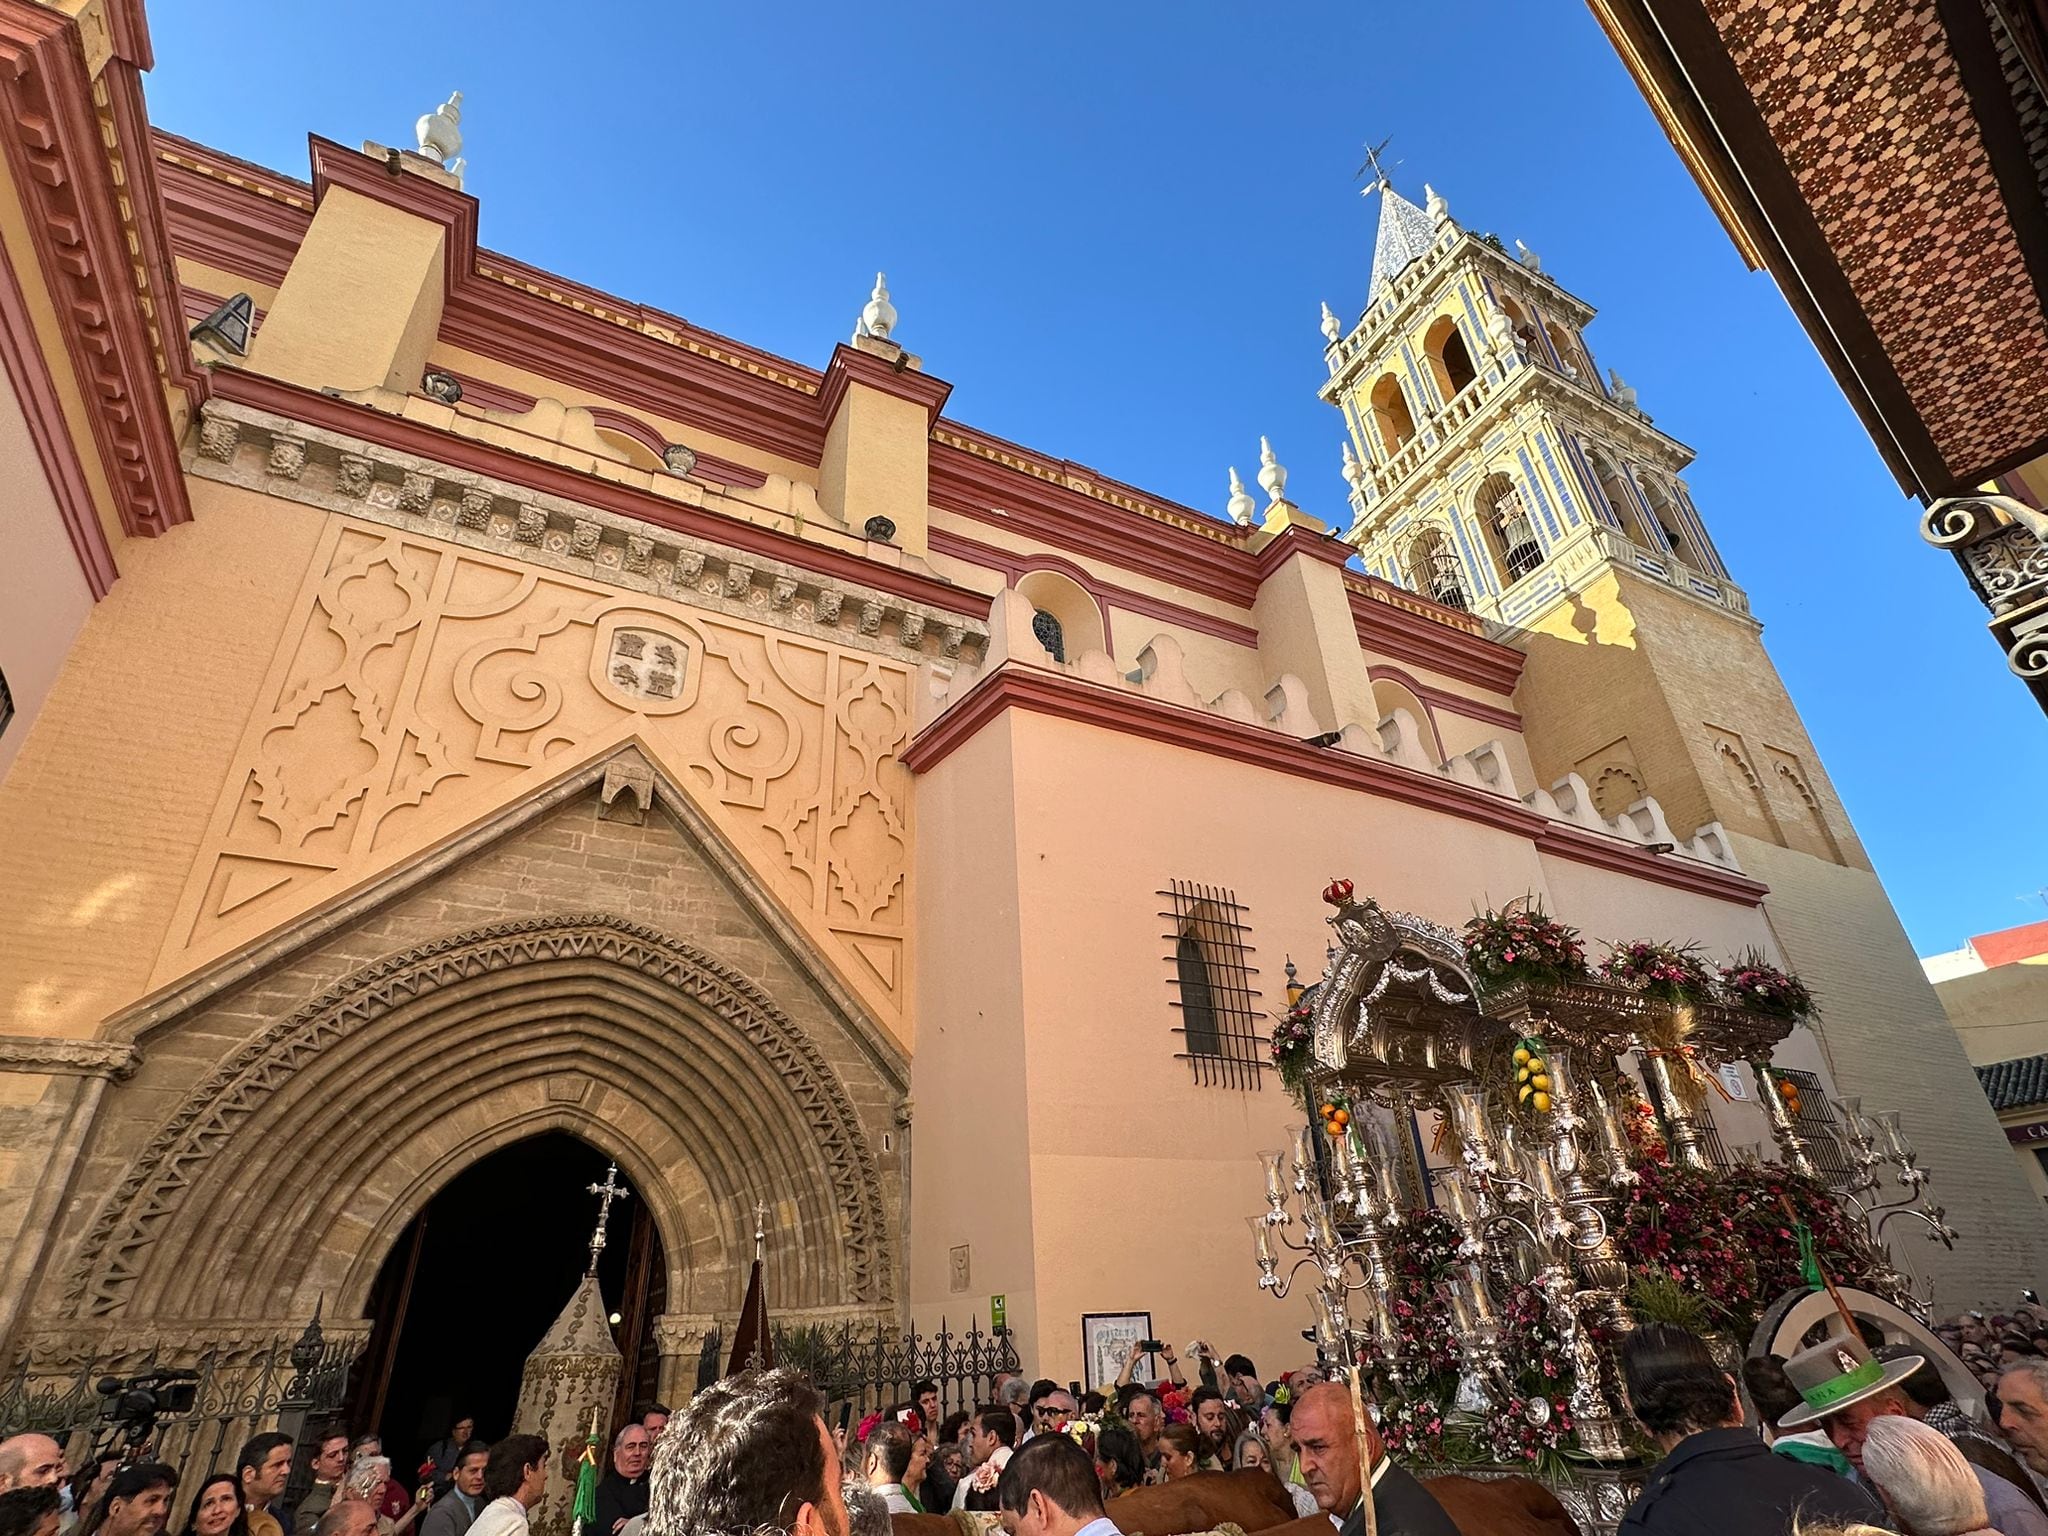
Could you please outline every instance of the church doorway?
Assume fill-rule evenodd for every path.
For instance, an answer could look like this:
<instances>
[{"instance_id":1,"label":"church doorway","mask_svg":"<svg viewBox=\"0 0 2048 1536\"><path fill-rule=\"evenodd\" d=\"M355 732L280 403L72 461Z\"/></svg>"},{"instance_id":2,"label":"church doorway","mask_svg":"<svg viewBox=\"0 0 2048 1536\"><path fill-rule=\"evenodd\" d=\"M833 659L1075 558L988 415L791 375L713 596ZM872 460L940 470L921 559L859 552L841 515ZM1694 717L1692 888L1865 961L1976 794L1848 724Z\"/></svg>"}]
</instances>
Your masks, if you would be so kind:
<instances>
[{"instance_id":1,"label":"church doorway","mask_svg":"<svg viewBox=\"0 0 2048 1536\"><path fill-rule=\"evenodd\" d=\"M494 1441L510 1431L525 1357L564 1308L584 1269L600 1202L589 1186L605 1182L610 1158L573 1134L550 1130L500 1148L451 1179L402 1232L380 1269L367 1306L373 1329L354 1373L347 1422L351 1430L377 1429L398 1478L409 1482L427 1447L446 1434L456 1415L472 1415L479 1436ZM615 1417L622 1417L634 1400L654 1397L659 1363L653 1323L666 1304L666 1270L661 1241L646 1202L620 1172L615 1181L630 1193L613 1205L598 1277L624 1359Z\"/></svg>"}]
</instances>

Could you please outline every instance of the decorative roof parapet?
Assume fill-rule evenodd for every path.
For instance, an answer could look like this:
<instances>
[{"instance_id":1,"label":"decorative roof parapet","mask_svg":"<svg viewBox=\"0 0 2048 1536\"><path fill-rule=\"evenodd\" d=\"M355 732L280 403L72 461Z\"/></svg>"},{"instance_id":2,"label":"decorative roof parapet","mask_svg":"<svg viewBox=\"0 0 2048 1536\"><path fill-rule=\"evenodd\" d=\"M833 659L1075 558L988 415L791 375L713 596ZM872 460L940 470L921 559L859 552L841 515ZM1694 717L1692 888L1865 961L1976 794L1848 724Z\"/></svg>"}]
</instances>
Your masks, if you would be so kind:
<instances>
[{"instance_id":1,"label":"decorative roof parapet","mask_svg":"<svg viewBox=\"0 0 2048 1536\"><path fill-rule=\"evenodd\" d=\"M1188 678L1180 643L1163 632L1138 653L1138 670L1127 675L1105 652L1086 650L1069 662L1055 662L1032 631L1033 605L1008 587L994 598L982 664L934 669L929 687L918 689L918 741L997 668L1017 666L1060 675L1269 732L1292 745L1335 736L1322 750L1363 758L1498 800L1552 822L1729 874L1741 872L1731 842L1718 822L1708 822L1682 841L1672 833L1659 802L1645 796L1616 819L1600 815L1582 778L1570 773L1547 790L1521 791L1504 744L1496 739L1439 762L1432 757L1422 725L1407 709L1397 709L1373 724L1321 721L1312 713L1305 685L1292 674L1280 674L1257 702L1235 687L1211 698Z\"/></svg>"},{"instance_id":2,"label":"decorative roof parapet","mask_svg":"<svg viewBox=\"0 0 2048 1536\"><path fill-rule=\"evenodd\" d=\"M887 591L806 571L801 567L412 455L216 396L207 404L184 458L190 473L329 511L402 528L598 581L785 628L854 648L931 658L976 660L988 642L984 626ZM702 503L715 512L726 498L707 492Z\"/></svg>"}]
</instances>

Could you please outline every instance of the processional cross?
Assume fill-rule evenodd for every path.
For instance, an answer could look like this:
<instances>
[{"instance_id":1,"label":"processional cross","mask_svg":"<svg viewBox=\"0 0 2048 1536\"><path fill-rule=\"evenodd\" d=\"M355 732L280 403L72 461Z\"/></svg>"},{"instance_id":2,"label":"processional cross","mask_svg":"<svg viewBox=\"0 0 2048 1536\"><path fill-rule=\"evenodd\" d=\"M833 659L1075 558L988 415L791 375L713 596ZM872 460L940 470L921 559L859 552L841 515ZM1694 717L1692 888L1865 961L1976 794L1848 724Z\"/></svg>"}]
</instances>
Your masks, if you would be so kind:
<instances>
[{"instance_id":1,"label":"processional cross","mask_svg":"<svg viewBox=\"0 0 2048 1536\"><path fill-rule=\"evenodd\" d=\"M755 1219L755 1262L762 1262L765 1257L765 1221L767 1210L765 1202L757 1199L754 1209Z\"/></svg>"},{"instance_id":2,"label":"processional cross","mask_svg":"<svg viewBox=\"0 0 2048 1536\"><path fill-rule=\"evenodd\" d=\"M595 1229L589 1244L590 1256L587 1274L595 1274L600 1257L607 1244L607 1228L612 1201L630 1198L630 1191L616 1182L617 1165L614 1161L608 1169L605 1181L601 1184L593 1183L588 1186L588 1192L601 1198L600 1209Z\"/></svg>"},{"instance_id":3,"label":"processional cross","mask_svg":"<svg viewBox=\"0 0 2048 1536\"><path fill-rule=\"evenodd\" d=\"M1366 161L1355 174L1362 179L1369 170L1373 176L1371 182L1361 190L1361 196L1368 197L1381 188L1390 184L1380 158L1387 150L1392 142L1389 136L1376 146L1369 144L1364 146Z\"/></svg>"}]
</instances>

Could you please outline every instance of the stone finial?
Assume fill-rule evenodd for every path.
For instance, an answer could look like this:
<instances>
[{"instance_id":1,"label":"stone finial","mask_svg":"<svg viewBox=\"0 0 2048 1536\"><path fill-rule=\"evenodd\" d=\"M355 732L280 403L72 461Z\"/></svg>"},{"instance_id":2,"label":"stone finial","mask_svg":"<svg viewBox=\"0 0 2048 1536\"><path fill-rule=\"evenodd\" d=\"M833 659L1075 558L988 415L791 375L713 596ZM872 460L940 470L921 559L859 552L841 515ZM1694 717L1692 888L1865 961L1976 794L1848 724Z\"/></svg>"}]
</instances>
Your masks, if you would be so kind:
<instances>
[{"instance_id":1,"label":"stone finial","mask_svg":"<svg viewBox=\"0 0 2048 1536\"><path fill-rule=\"evenodd\" d=\"M1351 441L1347 437L1342 443L1342 476L1354 492L1359 491L1366 477L1365 467L1355 454Z\"/></svg>"},{"instance_id":2,"label":"stone finial","mask_svg":"<svg viewBox=\"0 0 2048 1536\"><path fill-rule=\"evenodd\" d=\"M861 312L858 333L881 339L888 339L898 319L898 312L891 302L884 273L878 271L870 299Z\"/></svg>"},{"instance_id":3,"label":"stone finial","mask_svg":"<svg viewBox=\"0 0 2048 1536\"><path fill-rule=\"evenodd\" d=\"M1232 521L1241 526L1250 526L1255 510L1255 501L1246 489L1235 466L1230 466L1229 471L1229 495L1226 505L1228 514Z\"/></svg>"},{"instance_id":4,"label":"stone finial","mask_svg":"<svg viewBox=\"0 0 2048 1536\"><path fill-rule=\"evenodd\" d=\"M1447 202L1433 187L1425 182L1425 210L1433 225L1439 226L1450 223L1450 217Z\"/></svg>"},{"instance_id":5,"label":"stone finial","mask_svg":"<svg viewBox=\"0 0 2048 1536\"><path fill-rule=\"evenodd\" d=\"M1609 368L1609 392L1612 399L1623 408L1632 411L1638 409L1637 391L1627 384L1615 369Z\"/></svg>"},{"instance_id":6,"label":"stone finial","mask_svg":"<svg viewBox=\"0 0 2048 1536\"><path fill-rule=\"evenodd\" d=\"M460 127L462 94L458 89L431 112L416 119L416 133L419 155L443 166L460 155L463 143Z\"/></svg>"},{"instance_id":7,"label":"stone finial","mask_svg":"<svg viewBox=\"0 0 2048 1536\"><path fill-rule=\"evenodd\" d=\"M1542 269L1541 257L1518 238L1514 241L1518 255L1517 259L1524 266L1532 271L1540 273Z\"/></svg>"},{"instance_id":8,"label":"stone finial","mask_svg":"<svg viewBox=\"0 0 2048 1536\"><path fill-rule=\"evenodd\" d=\"M1261 467L1256 480L1267 493L1271 502L1276 503L1283 501L1288 475L1287 469L1280 464L1268 439L1261 435Z\"/></svg>"},{"instance_id":9,"label":"stone finial","mask_svg":"<svg viewBox=\"0 0 2048 1536\"><path fill-rule=\"evenodd\" d=\"M1342 333L1341 321L1326 302L1322 302L1320 328L1327 342L1334 345L1340 340Z\"/></svg>"}]
</instances>

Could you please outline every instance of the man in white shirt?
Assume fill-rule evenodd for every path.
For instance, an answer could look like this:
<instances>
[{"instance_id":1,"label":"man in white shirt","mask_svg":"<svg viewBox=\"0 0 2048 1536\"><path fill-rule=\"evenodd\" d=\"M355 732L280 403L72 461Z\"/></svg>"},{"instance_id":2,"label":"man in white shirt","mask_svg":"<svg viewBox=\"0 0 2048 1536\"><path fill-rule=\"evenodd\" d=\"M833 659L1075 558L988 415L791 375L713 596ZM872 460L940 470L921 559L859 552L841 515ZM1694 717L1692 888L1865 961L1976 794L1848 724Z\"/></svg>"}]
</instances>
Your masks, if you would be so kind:
<instances>
[{"instance_id":1,"label":"man in white shirt","mask_svg":"<svg viewBox=\"0 0 2048 1536\"><path fill-rule=\"evenodd\" d=\"M483 1493L489 1500L469 1528L467 1536L528 1536L530 1511L543 1500L549 1473L549 1452L546 1440L538 1435L514 1434L491 1447L484 1468Z\"/></svg>"},{"instance_id":2,"label":"man in white shirt","mask_svg":"<svg viewBox=\"0 0 2048 1536\"><path fill-rule=\"evenodd\" d=\"M971 1471L957 1483L952 1507L954 1511L971 1509L991 1511L997 1508L995 1497L997 1482L1011 1458L1015 1421L1006 1408L994 1407L981 1410L972 1421L967 1442Z\"/></svg>"},{"instance_id":3,"label":"man in white shirt","mask_svg":"<svg viewBox=\"0 0 2048 1536\"><path fill-rule=\"evenodd\" d=\"M1068 1435L1046 1434L1033 1439L1012 1456L998 1483L998 1497L1005 1524L1017 1536L1122 1536L1117 1526L1106 1516L1093 1457Z\"/></svg>"}]
</instances>

